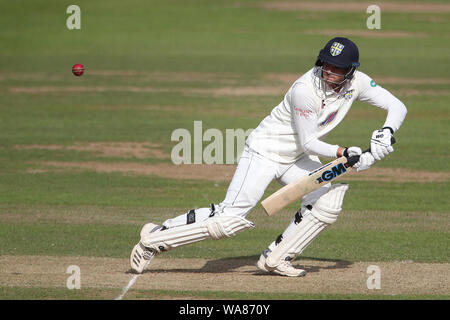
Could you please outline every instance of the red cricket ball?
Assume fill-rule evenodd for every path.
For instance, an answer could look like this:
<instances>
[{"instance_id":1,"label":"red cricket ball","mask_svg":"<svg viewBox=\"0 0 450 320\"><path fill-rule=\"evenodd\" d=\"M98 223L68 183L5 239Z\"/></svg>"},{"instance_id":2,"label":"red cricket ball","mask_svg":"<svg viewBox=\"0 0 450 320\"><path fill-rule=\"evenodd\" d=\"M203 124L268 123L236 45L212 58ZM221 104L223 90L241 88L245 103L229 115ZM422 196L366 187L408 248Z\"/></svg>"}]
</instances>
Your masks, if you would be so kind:
<instances>
[{"instance_id":1,"label":"red cricket ball","mask_svg":"<svg viewBox=\"0 0 450 320\"><path fill-rule=\"evenodd\" d=\"M72 73L77 76L81 76L84 72L84 68L83 64L76 64L74 65L73 65L72 69Z\"/></svg>"}]
</instances>

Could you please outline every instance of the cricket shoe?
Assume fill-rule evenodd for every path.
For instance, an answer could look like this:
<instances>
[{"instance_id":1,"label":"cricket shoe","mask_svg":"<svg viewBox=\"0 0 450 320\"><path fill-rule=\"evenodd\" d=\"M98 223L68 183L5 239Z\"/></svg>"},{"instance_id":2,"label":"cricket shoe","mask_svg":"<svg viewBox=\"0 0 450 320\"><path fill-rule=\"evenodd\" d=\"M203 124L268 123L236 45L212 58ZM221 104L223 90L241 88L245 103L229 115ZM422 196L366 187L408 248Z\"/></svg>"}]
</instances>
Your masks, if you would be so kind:
<instances>
[{"instance_id":1,"label":"cricket shoe","mask_svg":"<svg viewBox=\"0 0 450 320\"><path fill-rule=\"evenodd\" d=\"M146 247L140 242L135 245L131 253L130 259L131 269L137 273L142 273L149 265L151 261L157 253L155 250ZM142 227L140 234L141 240L145 236L153 232L160 231L158 230L164 229L164 227L151 223L147 223Z\"/></svg>"},{"instance_id":2,"label":"cricket shoe","mask_svg":"<svg viewBox=\"0 0 450 320\"><path fill-rule=\"evenodd\" d=\"M156 252L146 247L140 242L139 243L135 245L131 253L130 260L131 267L133 271L140 274L141 273L146 269L156 254Z\"/></svg>"},{"instance_id":3,"label":"cricket shoe","mask_svg":"<svg viewBox=\"0 0 450 320\"><path fill-rule=\"evenodd\" d=\"M290 261L284 260L279 264L275 267L269 267L266 263L266 259L268 255L272 251L268 250L264 250L261 255L257 263L257 267L262 271L270 273L274 273L279 275L291 277L298 277L305 276L306 272L305 270L293 267Z\"/></svg>"}]
</instances>

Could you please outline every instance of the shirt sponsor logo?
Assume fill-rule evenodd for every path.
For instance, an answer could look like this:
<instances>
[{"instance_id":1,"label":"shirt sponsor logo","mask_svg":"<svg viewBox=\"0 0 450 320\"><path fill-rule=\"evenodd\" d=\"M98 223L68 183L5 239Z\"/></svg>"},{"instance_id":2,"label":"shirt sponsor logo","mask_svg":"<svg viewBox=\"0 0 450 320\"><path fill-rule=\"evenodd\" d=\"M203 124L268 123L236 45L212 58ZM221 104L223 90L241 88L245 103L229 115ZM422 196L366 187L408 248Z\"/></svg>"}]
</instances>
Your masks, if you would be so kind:
<instances>
[{"instance_id":1,"label":"shirt sponsor logo","mask_svg":"<svg viewBox=\"0 0 450 320\"><path fill-rule=\"evenodd\" d=\"M334 112L328 115L326 119L322 122L320 124L321 127L323 127L331 123L336 117L337 111Z\"/></svg>"},{"instance_id":2,"label":"shirt sponsor logo","mask_svg":"<svg viewBox=\"0 0 450 320\"><path fill-rule=\"evenodd\" d=\"M376 87L377 85L375 81L373 80L372 79L370 83L371 87Z\"/></svg>"},{"instance_id":3,"label":"shirt sponsor logo","mask_svg":"<svg viewBox=\"0 0 450 320\"><path fill-rule=\"evenodd\" d=\"M311 110L307 110L296 107L294 107L294 109L296 112L298 116L306 118L310 118L309 117L312 113L312 111Z\"/></svg>"}]
</instances>

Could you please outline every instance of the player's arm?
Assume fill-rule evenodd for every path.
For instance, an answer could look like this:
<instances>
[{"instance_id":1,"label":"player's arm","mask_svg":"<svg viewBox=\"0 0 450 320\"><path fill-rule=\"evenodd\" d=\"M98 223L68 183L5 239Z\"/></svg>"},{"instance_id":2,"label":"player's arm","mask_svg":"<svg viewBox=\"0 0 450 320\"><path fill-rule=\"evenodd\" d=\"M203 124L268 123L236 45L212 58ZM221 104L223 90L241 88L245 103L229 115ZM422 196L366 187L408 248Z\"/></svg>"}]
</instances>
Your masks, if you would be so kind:
<instances>
[{"instance_id":1,"label":"player's arm","mask_svg":"<svg viewBox=\"0 0 450 320\"><path fill-rule=\"evenodd\" d=\"M371 152L376 160L380 160L390 153L394 150L391 143L393 134L401 127L407 113L407 108L402 102L387 90L375 83L370 77L359 71L357 80L357 84L360 90L357 100L362 101L383 109L387 112L387 116L382 128L376 130L372 133L371 142Z\"/></svg>"},{"instance_id":2,"label":"player's arm","mask_svg":"<svg viewBox=\"0 0 450 320\"><path fill-rule=\"evenodd\" d=\"M339 156L338 152L341 148L337 145L332 145L322 141L317 138L316 134L317 118L316 103L311 96L311 93L309 88L302 84L297 84L292 88L291 100L290 102L292 115L301 147L305 153L330 158L335 158Z\"/></svg>"},{"instance_id":3,"label":"player's arm","mask_svg":"<svg viewBox=\"0 0 450 320\"><path fill-rule=\"evenodd\" d=\"M305 86L298 83L293 89L291 96L291 109L295 125L301 147L306 154L315 155L328 158L338 158L344 156L348 157L361 155L363 151L358 147L353 147L345 148L338 145L329 144L318 139L316 134L317 118L316 105L314 99L310 97L311 93L309 89ZM360 161L356 164L354 166L358 171L368 169L373 163L373 157L366 155L360 156Z\"/></svg>"}]
</instances>

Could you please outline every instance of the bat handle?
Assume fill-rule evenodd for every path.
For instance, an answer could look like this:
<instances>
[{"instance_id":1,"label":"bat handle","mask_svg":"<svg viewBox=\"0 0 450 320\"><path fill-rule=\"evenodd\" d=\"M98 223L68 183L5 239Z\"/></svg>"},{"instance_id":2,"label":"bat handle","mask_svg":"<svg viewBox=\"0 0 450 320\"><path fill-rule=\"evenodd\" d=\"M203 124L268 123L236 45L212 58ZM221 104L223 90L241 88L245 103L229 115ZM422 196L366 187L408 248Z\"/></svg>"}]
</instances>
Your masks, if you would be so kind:
<instances>
[{"instance_id":1,"label":"bat handle","mask_svg":"<svg viewBox=\"0 0 450 320\"><path fill-rule=\"evenodd\" d=\"M360 156L358 154L357 156L353 156L349 157L346 165L347 167L351 167L356 164L359 160ZM394 137L391 137L391 146L393 143L394 145L396 141ZM364 149L363 153L368 152L369 152L372 150L369 148L365 150Z\"/></svg>"}]
</instances>

